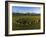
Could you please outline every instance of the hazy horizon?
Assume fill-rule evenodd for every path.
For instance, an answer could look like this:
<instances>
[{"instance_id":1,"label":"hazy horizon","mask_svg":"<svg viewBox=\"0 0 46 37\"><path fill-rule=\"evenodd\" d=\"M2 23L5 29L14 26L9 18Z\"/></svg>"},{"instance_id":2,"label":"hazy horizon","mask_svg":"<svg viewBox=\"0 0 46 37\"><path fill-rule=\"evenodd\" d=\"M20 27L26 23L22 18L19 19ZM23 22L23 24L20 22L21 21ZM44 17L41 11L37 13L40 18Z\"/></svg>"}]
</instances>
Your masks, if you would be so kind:
<instances>
[{"instance_id":1,"label":"hazy horizon","mask_svg":"<svg viewBox=\"0 0 46 37\"><path fill-rule=\"evenodd\" d=\"M13 6L12 8L12 12L17 13L33 13L40 14L40 7L27 7L17 6Z\"/></svg>"}]
</instances>

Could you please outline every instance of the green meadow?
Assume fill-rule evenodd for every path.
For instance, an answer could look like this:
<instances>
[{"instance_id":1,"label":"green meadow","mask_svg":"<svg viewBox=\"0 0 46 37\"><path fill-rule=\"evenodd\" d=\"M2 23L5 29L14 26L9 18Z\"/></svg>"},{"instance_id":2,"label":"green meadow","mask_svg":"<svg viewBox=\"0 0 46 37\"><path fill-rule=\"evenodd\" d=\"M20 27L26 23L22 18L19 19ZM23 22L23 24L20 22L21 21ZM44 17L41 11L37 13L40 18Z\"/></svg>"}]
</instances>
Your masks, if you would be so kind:
<instances>
[{"instance_id":1,"label":"green meadow","mask_svg":"<svg viewBox=\"0 0 46 37\"><path fill-rule=\"evenodd\" d=\"M12 30L29 30L40 29L40 15L14 15L13 13L12 18Z\"/></svg>"}]
</instances>

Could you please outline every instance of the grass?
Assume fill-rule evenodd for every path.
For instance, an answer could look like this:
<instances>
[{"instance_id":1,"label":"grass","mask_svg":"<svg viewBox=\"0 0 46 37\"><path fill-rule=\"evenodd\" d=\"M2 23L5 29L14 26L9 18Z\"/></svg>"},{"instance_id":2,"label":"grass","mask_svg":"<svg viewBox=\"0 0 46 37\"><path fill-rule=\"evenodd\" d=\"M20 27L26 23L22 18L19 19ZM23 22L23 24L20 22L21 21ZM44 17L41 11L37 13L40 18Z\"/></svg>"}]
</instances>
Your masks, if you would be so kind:
<instances>
[{"instance_id":1,"label":"grass","mask_svg":"<svg viewBox=\"0 0 46 37\"><path fill-rule=\"evenodd\" d=\"M40 29L40 22L37 23L37 21L36 20L39 20L40 19L40 15L39 16L28 16L27 15L25 16L23 15L23 16L19 16L19 15L17 16L15 15L12 16L12 30L30 30L30 29ZM36 21L36 23L34 21ZM18 22L17 22L18 21ZM17 22L17 23L16 22ZM20 23L21 22L21 23ZM24 23L25 22L25 23Z\"/></svg>"}]
</instances>

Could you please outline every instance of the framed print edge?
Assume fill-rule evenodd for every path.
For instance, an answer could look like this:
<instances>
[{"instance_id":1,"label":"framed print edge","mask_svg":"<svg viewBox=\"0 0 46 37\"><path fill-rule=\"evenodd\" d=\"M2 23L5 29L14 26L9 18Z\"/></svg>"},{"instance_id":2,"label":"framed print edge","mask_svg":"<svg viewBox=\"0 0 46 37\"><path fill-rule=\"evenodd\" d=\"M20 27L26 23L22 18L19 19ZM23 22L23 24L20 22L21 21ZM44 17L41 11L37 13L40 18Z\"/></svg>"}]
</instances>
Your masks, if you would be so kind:
<instances>
[{"instance_id":1,"label":"framed print edge","mask_svg":"<svg viewBox=\"0 0 46 37\"><path fill-rule=\"evenodd\" d=\"M5 36L8 36L8 3L9 2L5 1Z\"/></svg>"},{"instance_id":2,"label":"framed print edge","mask_svg":"<svg viewBox=\"0 0 46 37\"><path fill-rule=\"evenodd\" d=\"M5 1L5 36L14 36L18 35L16 36L21 35L34 35L37 34L35 35L40 34L45 34L45 3L35 2L28 2L16 1ZM23 3L27 3L31 4L29 3L36 4L42 4L43 6L43 18L44 16L43 21L43 32L41 33L42 32L38 33L33 33L21 34L9 34L8 27L8 2L12 2L10 3L15 2L19 3L18 2Z\"/></svg>"}]
</instances>

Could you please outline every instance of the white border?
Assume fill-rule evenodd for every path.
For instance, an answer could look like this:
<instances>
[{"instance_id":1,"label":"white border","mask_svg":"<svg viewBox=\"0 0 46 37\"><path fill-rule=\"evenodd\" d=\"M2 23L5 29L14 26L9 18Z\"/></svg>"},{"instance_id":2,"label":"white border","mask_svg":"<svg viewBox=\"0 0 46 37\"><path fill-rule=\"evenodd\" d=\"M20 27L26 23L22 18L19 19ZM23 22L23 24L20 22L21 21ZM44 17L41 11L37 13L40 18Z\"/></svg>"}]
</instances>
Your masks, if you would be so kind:
<instances>
[{"instance_id":1,"label":"white border","mask_svg":"<svg viewBox=\"0 0 46 37\"><path fill-rule=\"evenodd\" d=\"M9 31L8 29L10 35L11 34L21 34L32 33L40 33L38 32L42 33L43 31L43 5L31 4L19 3L10 3L7 5L9 5L8 9L9 13ZM20 30L12 31L12 6L18 6L29 7L40 7L41 8L40 12L41 10L41 28L38 30Z\"/></svg>"}]
</instances>

